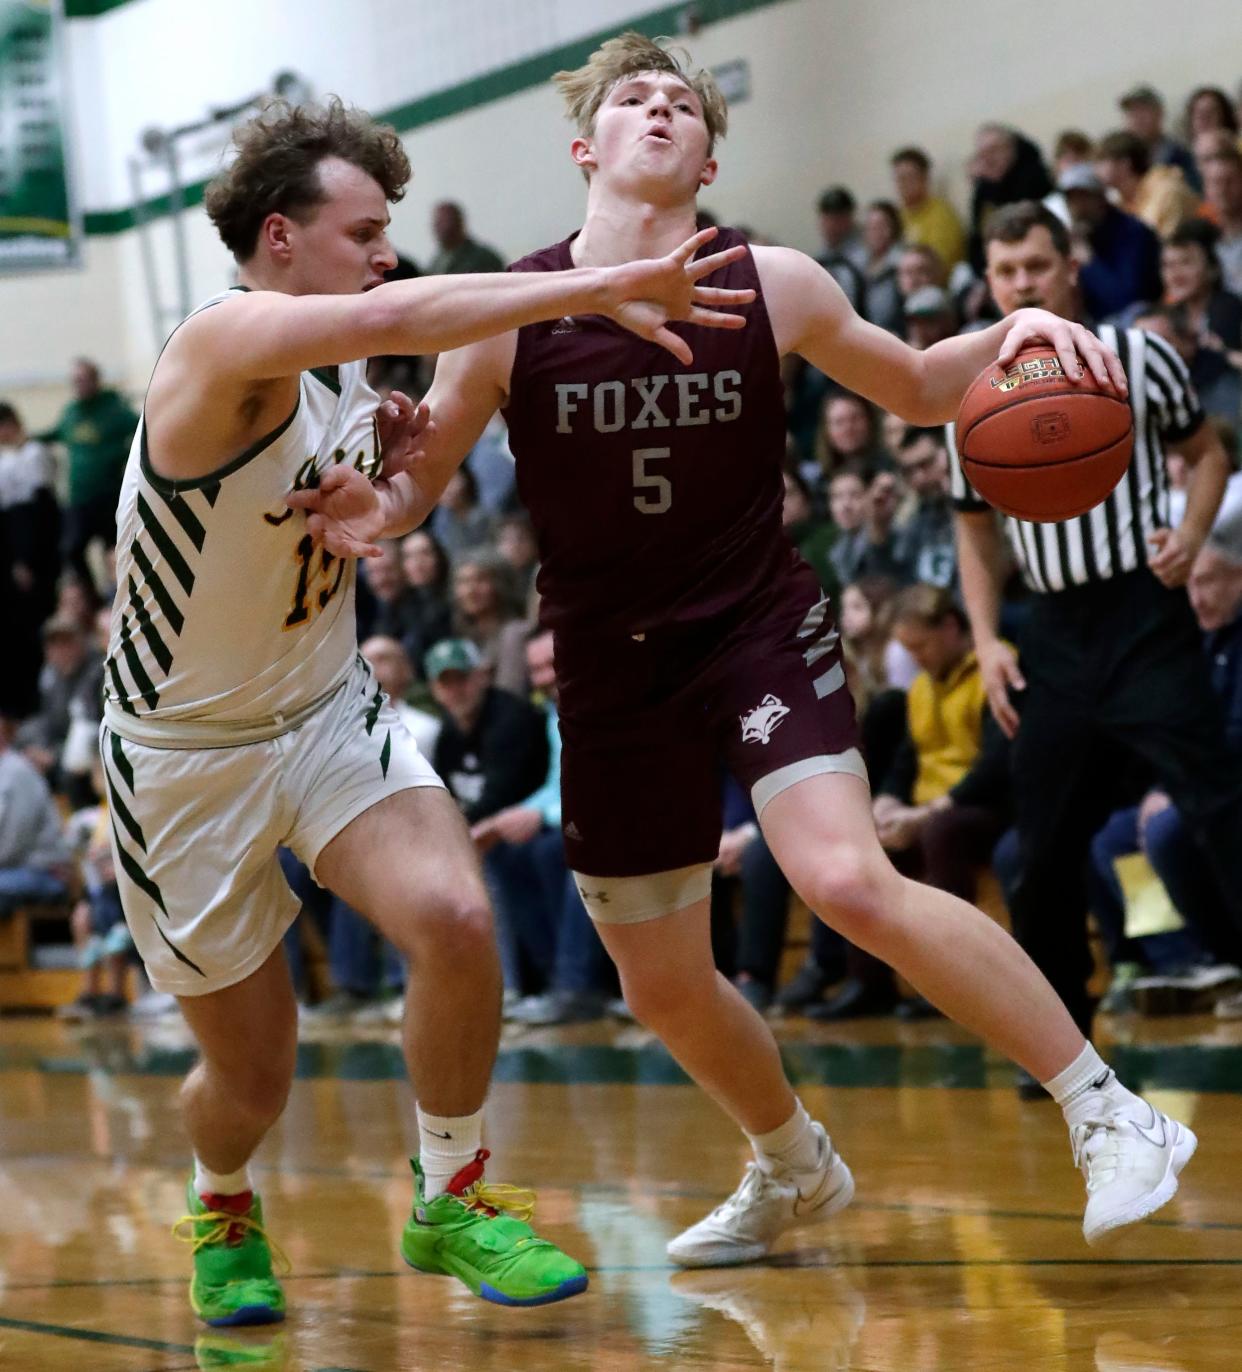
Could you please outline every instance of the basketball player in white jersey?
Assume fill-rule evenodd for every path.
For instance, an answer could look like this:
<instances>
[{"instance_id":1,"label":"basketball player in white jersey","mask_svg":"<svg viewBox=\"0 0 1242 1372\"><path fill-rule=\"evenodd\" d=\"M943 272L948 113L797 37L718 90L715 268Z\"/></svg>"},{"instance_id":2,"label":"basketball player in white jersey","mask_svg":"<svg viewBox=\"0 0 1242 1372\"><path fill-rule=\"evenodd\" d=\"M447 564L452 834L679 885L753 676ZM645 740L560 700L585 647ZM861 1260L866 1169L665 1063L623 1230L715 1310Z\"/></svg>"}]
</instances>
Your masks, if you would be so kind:
<instances>
[{"instance_id":1,"label":"basketball player in white jersey","mask_svg":"<svg viewBox=\"0 0 1242 1372\"><path fill-rule=\"evenodd\" d=\"M677 367L604 321L581 319L527 327L441 358L429 399L438 431L411 472L373 486L342 470L294 502L317 512L310 533L335 552L367 552L370 539L419 524L497 406L507 408L520 488L540 539L545 616L554 624L561 706L563 815L567 854L633 1010L750 1139L756 1159L728 1201L668 1246L682 1265L734 1264L762 1257L786 1229L823 1220L851 1199L851 1172L793 1094L768 1027L712 965L707 891L719 836L718 767L722 761L749 787L769 848L815 914L892 965L940 1009L1032 1073L1062 1106L1089 1194L1083 1229L1089 1242L1150 1213L1173 1195L1195 1135L1121 1086L1025 953L994 923L958 898L902 878L878 842L829 606L780 532L784 422L777 358L791 352L913 423L952 419L967 385L994 359L1006 365L1033 339L1053 344L1069 377L1091 372L1124 394L1120 361L1085 330L1042 310L1020 311L989 329L917 352L857 316L831 277L801 252L758 246L721 279L758 292L744 333L699 338L696 368ZM605 42L584 68L557 78L578 128L570 154L589 182L582 232L515 265L540 273L559 263L608 265L668 250L693 225L698 189L716 178L713 142L725 130L725 105L711 78L636 33Z\"/></svg>"},{"instance_id":2,"label":"basketball player in white jersey","mask_svg":"<svg viewBox=\"0 0 1242 1372\"><path fill-rule=\"evenodd\" d=\"M404 1047L419 1106L415 1207L401 1244L412 1267L459 1276L475 1293L504 1304L543 1304L585 1289L585 1270L526 1225L531 1206L484 1182L480 1114L498 1041L501 988L490 913L465 824L356 651L354 563L316 548L286 497L342 465L368 480L408 463L425 421L403 396L380 412L360 357L440 352L528 322L599 310L688 360L689 348L664 327L670 317L741 328L745 321L704 307L749 301L751 294L694 285L738 253L690 262L703 234L657 261L537 277L459 276L380 284L396 261L386 235L389 202L400 199L411 170L395 132L334 101L321 110L275 106L238 131L236 159L208 190L207 210L239 264L239 286L206 302L176 330L158 359L124 480L102 746L124 910L154 987L175 994L202 1053L181 1094L196 1165L183 1228L194 1249L193 1308L211 1325L279 1320L284 1308L247 1163L284 1105L293 1073L298 1019L280 939L298 910L275 858L282 843L406 954L411 965Z\"/></svg>"}]
</instances>

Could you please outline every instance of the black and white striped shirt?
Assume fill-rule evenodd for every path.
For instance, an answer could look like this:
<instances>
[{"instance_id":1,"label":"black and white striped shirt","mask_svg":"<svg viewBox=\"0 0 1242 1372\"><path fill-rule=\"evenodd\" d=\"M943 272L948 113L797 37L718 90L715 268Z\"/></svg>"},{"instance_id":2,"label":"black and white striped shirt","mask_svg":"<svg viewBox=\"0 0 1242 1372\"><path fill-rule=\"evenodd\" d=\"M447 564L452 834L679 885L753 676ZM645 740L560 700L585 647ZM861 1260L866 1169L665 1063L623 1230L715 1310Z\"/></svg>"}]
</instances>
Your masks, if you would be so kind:
<instances>
[{"instance_id":1,"label":"black and white striped shirt","mask_svg":"<svg viewBox=\"0 0 1242 1372\"><path fill-rule=\"evenodd\" d=\"M1127 376L1134 421L1135 443L1132 459L1121 482L1102 504L1076 519L1046 524L1006 517L1006 528L1025 581L1036 592L1054 592L1107 579L1145 566L1150 550L1147 537L1156 529L1169 526L1169 487L1164 443L1175 443L1194 433L1204 421L1204 414L1184 363L1168 343L1149 332L1106 325L1095 330L1102 342L1117 352ZM957 458L953 423L946 426L953 504L958 511L981 511L991 508L972 490Z\"/></svg>"}]
</instances>

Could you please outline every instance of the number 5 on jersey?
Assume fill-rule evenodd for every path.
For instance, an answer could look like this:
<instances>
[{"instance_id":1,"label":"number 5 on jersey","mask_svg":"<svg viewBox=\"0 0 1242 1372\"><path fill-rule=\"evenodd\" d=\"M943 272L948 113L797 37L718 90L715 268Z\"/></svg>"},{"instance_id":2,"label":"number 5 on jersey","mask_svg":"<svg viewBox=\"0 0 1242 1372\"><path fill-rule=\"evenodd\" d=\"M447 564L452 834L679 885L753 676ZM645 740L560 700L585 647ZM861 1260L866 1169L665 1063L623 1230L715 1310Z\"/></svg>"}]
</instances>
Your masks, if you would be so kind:
<instances>
[{"instance_id":1,"label":"number 5 on jersey","mask_svg":"<svg viewBox=\"0 0 1242 1372\"><path fill-rule=\"evenodd\" d=\"M633 450L633 482L635 493L633 502L636 509L645 514L660 514L668 511L672 501L672 489L670 480L666 476L648 471L648 463L671 457L670 447L655 447Z\"/></svg>"},{"instance_id":2,"label":"number 5 on jersey","mask_svg":"<svg viewBox=\"0 0 1242 1372\"><path fill-rule=\"evenodd\" d=\"M313 611L324 609L340 587L346 560L336 558L325 549L317 549L308 533L303 535L295 550L295 560L299 567L291 609L284 622L284 629L291 629L309 621ZM335 576L332 580L332 570L335 563Z\"/></svg>"}]
</instances>

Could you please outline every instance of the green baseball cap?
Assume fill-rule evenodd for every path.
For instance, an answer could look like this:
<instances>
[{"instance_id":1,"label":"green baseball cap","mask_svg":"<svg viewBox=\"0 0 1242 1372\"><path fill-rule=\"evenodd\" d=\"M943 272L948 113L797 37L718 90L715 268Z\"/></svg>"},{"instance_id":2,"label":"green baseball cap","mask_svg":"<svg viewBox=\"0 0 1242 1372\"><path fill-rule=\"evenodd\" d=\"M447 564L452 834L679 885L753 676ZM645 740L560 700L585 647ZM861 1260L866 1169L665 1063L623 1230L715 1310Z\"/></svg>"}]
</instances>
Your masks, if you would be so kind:
<instances>
[{"instance_id":1,"label":"green baseball cap","mask_svg":"<svg viewBox=\"0 0 1242 1372\"><path fill-rule=\"evenodd\" d=\"M476 645L468 639L452 638L439 641L424 656L424 673L429 682L434 681L447 671L471 672L482 665L482 658Z\"/></svg>"}]
</instances>

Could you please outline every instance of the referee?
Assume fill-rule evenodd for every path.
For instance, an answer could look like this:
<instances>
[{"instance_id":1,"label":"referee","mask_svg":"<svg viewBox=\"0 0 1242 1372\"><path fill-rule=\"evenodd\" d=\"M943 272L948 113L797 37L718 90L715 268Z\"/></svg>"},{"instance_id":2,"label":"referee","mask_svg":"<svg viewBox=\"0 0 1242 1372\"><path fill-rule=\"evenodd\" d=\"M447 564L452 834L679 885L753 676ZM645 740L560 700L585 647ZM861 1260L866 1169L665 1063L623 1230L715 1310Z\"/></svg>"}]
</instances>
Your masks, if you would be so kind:
<instances>
[{"instance_id":1,"label":"referee","mask_svg":"<svg viewBox=\"0 0 1242 1372\"><path fill-rule=\"evenodd\" d=\"M1021 870L1010 902L1014 932L1089 1037L1093 1005L1086 992L1092 964L1086 933L1086 873L1089 842L1117 801L1117 784L1140 760L1154 774L1187 819L1231 904L1232 925L1204 931L1214 953L1233 962L1242 933L1242 765L1227 756L1221 708L1211 689L1198 631L1183 587L1217 510L1230 466L1223 445L1204 417L1182 361L1163 340L1141 331L1102 326L1097 335L1118 353L1127 374L1135 435L1134 455L1121 483L1102 505L1078 518L1048 525L1007 518L1009 542L1035 599L1018 658L997 634L1004 546L997 516L970 488L956 459L951 465L961 583L991 710L1014 743L1012 753ZM1077 273L1066 229L1058 218L1035 202L1020 202L998 211L985 232L987 279L1003 313L1034 304L1068 318L1077 317ZM1173 444L1195 469L1182 525L1170 530L1164 444Z\"/></svg>"}]
</instances>

